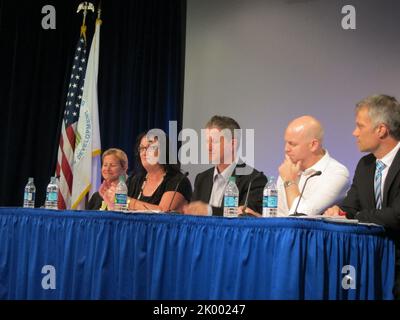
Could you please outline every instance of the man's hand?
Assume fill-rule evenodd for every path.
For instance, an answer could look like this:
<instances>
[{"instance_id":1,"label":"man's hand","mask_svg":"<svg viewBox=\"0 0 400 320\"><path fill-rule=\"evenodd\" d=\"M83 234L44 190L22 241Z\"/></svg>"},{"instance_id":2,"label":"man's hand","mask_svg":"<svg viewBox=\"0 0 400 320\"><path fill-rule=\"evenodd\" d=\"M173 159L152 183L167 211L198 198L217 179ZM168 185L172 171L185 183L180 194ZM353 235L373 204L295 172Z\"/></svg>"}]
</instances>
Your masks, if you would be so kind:
<instances>
[{"instance_id":1,"label":"man's hand","mask_svg":"<svg viewBox=\"0 0 400 320\"><path fill-rule=\"evenodd\" d=\"M239 206L238 209L238 213L239 215L244 214L246 213L256 217L262 217L262 215L247 207L244 213L243 210L244 206Z\"/></svg>"},{"instance_id":2,"label":"man's hand","mask_svg":"<svg viewBox=\"0 0 400 320\"><path fill-rule=\"evenodd\" d=\"M301 166L301 162L299 160L296 164L292 162L288 155L285 155L285 159L284 162L280 165L279 169L279 173L283 181L291 181L298 182L299 178L299 175L301 171L300 166Z\"/></svg>"},{"instance_id":3,"label":"man's hand","mask_svg":"<svg viewBox=\"0 0 400 320\"><path fill-rule=\"evenodd\" d=\"M206 203L199 201L194 201L196 202L192 202L185 206L184 206L183 210L184 214L198 215L207 216L208 214L208 206Z\"/></svg>"},{"instance_id":4,"label":"man's hand","mask_svg":"<svg viewBox=\"0 0 400 320\"><path fill-rule=\"evenodd\" d=\"M347 218L344 216L342 216L339 214L341 211L339 207L335 205L335 206L329 208L325 211L323 215L325 216L342 217Z\"/></svg>"}]
</instances>

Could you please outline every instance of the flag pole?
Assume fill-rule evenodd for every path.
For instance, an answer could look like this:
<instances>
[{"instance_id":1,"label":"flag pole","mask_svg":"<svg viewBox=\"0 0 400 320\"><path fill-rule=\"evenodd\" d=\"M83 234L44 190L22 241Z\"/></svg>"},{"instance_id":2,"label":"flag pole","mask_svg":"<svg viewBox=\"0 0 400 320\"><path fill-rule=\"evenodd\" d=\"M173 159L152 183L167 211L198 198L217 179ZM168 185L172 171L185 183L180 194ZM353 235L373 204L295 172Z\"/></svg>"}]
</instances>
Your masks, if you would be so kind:
<instances>
[{"instance_id":1,"label":"flag pole","mask_svg":"<svg viewBox=\"0 0 400 320\"><path fill-rule=\"evenodd\" d=\"M82 35L86 43L86 28L87 30L86 23L86 19L87 11L91 11L94 12L94 6L92 3L88 2L83 2L78 5L77 13L79 13L81 11L83 11L83 21L81 27L81 37Z\"/></svg>"},{"instance_id":2,"label":"flag pole","mask_svg":"<svg viewBox=\"0 0 400 320\"><path fill-rule=\"evenodd\" d=\"M101 25L102 23L101 16L102 8L101 10L102 1L100 0L98 6L97 11L96 26L97 24Z\"/></svg>"},{"instance_id":3,"label":"flag pole","mask_svg":"<svg viewBox=\"0 0 400 320\"><path fill-rule=\"evenodd\" d=\"M100 20L101 22L101 14L102 8L101 10L102 1L100 0L98 5L97 14L97 20Z\"/></svg>"}]
</instances>

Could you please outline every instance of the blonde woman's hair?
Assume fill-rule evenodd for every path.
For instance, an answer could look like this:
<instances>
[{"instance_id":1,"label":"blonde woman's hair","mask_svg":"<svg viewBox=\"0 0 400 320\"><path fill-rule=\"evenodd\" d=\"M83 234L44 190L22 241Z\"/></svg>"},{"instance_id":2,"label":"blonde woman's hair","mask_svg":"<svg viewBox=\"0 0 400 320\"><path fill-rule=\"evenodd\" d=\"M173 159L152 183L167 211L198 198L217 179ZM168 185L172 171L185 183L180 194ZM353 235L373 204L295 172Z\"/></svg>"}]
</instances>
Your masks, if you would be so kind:
<instances>
[{"instance_id":1,"label":"blonde woman's hair","mask_svg":"<svg viewBox=\"0 0 400 320\"><path fill-rule=\"evenodd\" d=\"M123 150L116 148L110 148L103 153L102 157L102 161L104 161L104 158L109 155L113 155L119 160L121 167L127 170L128 168L128 158L126 154Z\"/></svg>"}]
</instances>

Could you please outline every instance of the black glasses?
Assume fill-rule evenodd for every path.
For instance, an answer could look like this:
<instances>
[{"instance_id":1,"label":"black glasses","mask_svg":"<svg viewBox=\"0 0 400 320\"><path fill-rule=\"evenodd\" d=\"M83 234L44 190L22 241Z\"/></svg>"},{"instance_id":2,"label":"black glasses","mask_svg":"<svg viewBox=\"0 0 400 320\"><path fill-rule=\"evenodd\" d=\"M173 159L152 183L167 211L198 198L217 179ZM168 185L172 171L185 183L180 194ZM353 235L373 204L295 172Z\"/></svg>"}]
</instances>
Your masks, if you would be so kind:
<instances>
[{"instance_id":1,"label":"black glasses","mask_svg":"<svg viewBox=\"0 0 400 320\"><path fill-rule=\"evenodd\" d=\"M150 151L154 152L158 150L158 146L156 145L150 145L146 147L142 146L141 145L138 149L140 154L141 153L146 151Z\"/></svg>"}]
</instances>

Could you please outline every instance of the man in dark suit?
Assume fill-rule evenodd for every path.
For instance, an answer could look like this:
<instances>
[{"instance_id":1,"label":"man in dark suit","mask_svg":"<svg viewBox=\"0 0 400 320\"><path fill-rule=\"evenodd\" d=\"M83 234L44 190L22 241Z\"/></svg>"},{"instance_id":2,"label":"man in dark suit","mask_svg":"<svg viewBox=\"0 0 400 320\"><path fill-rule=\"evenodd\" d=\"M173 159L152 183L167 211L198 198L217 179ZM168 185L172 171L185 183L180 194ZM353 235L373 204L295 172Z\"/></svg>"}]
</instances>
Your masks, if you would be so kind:
<instances>
[{"instance_id":1,"label":"man in dark suit","mask_svg":"<svg viewBox=\"0 0 400 320\"><path fill-rule=\"evenodd\" d=\"M215 116L210 119L206 125L206 137L208 145L208 151L209 161L215 165L215 166L197 175L195 180L192 201L184 210L185 213L199 215L210 215L223 216L223 201L224 191L230 176L235 176L237 185L239 192L239 205L244 205L247 192L250 182L251 184L247 203L248 207L259 212L262 212L262 200L264 187L267 182L265 175L243 163L237 158L237 152L239 144L239 138L240 126L234 119L222 116Z\"/></svg>"},{"instance_id":2,"label":"man in dark suit","mask_svg":"<svg viewBox=\"0 0 400 320\"><path fill-rule=\"evenodd\" d=\"M353 134L357 139L357 143L360 151L371 153L361 158L357 166L352 185L341 205L328 208L324 215L339 216L350 219L356 219L362 222L369 222L383 225L393 236L396 242L396 277L395 294L396 298L400 299L400 251L398 234L400 229L400 135L400 103L393 97L382 95L375 95L358 102L356 109L356 127Z\"/></svg>"}]
</instances>

